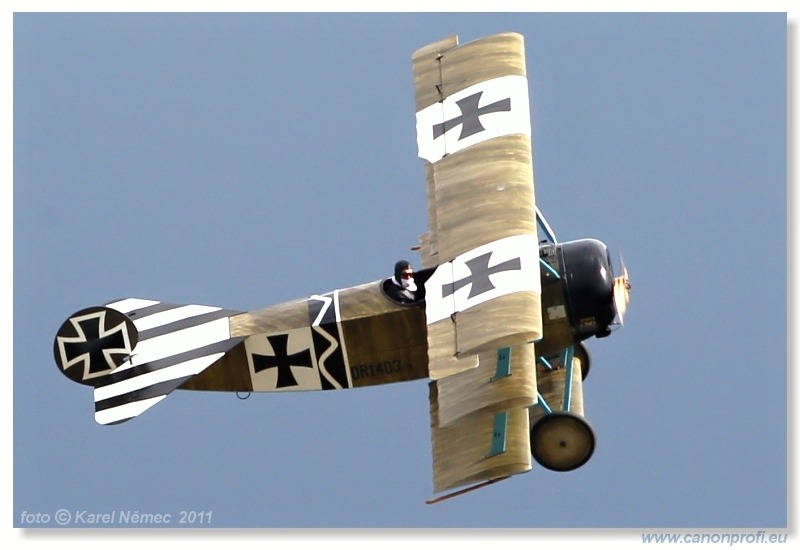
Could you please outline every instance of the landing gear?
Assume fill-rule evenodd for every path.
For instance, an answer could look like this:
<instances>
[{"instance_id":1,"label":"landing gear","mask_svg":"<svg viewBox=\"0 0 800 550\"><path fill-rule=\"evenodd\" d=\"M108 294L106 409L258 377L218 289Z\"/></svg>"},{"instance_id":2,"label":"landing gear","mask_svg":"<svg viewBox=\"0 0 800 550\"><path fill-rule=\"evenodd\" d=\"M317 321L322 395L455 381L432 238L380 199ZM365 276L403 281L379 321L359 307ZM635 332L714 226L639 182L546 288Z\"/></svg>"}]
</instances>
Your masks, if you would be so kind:
<instances>
[{"instance_id":1,"label":"landing gear","mask_svg":"<svg viewBox=\"0 0 800 550\"><path fill-rule=\"evenodd\" d=\"M542 466L553 471L564 472L576 469L584 465L591 457L595 448L595 438L593 430L586 420L580 415L566 411L554 411L539 418L531 428L531 449L533 458Z\"/></svg>"},{"instance_id":2,"label":"landing gear","mask_svg":"<svg viewBox=\"0 0 800 550\"><path fill-rule=\"evenodd\" d=\"M583 379L589 367L589 352L582 343L564 349L559 355L557 368L553 368L549 361L540 359L541 364L537 367L538 403L529 410L531 453L537 463L548 469L559 472L571 471L584 465L592 457L595 447L595 435L589 423L585 420L583 402Z\"/></svg>"}]
</instances>

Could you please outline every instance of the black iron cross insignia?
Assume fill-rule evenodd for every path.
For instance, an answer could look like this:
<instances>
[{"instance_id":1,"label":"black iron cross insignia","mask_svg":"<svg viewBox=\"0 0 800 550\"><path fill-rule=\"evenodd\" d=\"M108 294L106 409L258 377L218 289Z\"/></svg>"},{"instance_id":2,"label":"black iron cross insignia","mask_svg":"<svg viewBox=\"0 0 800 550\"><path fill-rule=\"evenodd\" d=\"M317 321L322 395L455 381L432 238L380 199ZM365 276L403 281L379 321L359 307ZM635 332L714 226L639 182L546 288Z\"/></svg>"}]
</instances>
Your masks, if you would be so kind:
<instances>
[{"instance_id":1,"label":"black iron cross insignia","mask_svg":"<svg viewBox=\"0 0 800 550\"><path fill-rule=\"evenodd\" d=\"M126 356L130 353L129 344L126 335L126 322L121 322L107 331L105 326L106 312L99 310L96 314L79 319L69 319L78 333L78 337L58 337L63 347L62 362L62 368L66 369L75 364L83 357L84 370L83 379L114 369L116 365L111 355Z\"/></svg>"},{"instance_id":2,"label":"black iron cross insignia","mask_svg":"<svg viewBox=\"0 0 800 550\"><path fill-rule=\"evenodd\" d=\"M467 300L496 288L490 279L490 276L499 272L521 270L521 261L519 257L511 259L489 268L489 262L493 253L492 251L467 261L465 263L471 274L453 283L449 283L442 286L442 298L448 297L467 285L471 285Z\"/></svg>"},{"instance_id":3,"label":"black iron cross insignia","mask_svg":"<svg viewBox=\"0 0 800 550\"><path fill-rule=\"evenodd\" d=\"M461 111L461 115L433 126L433 139L436 139L458 125L462 125L459 141L486 129L480 122L480 116L489 113L507 111L511 111L510 98L503 99L490 104L483 107L479 107L479 101L484 91L480 91L455 102Z\"/></svg>"},{"instance_id":4,"label":"black iron cross insignia","mask_svg":"<svg viewBox=\"0 0 800 550\"><path fill-rule=\"evenodd\" d=\"M280 388L297 386L298 384L292 372L292 367L298 367L313 368L311 354L309 349L289 355L288 352L288 334L281 334L266 337L275 353L275 356L268 356L253 354L253 364L255 373L272 368L277 368L278 375L276 387Z\"/></svg>"}]
</instances>

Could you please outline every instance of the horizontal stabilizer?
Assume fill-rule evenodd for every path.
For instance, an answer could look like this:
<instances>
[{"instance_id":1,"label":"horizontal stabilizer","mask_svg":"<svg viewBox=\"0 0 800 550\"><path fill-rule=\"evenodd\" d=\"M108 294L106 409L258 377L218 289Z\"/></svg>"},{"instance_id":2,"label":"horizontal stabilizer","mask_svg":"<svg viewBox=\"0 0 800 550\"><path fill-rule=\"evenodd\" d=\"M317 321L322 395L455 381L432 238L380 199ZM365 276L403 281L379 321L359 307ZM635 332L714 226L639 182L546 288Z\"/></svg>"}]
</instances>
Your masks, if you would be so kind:
<instances>
[{"instance_id":1,"label":"horizontal stabilizer","mask_svg":"<svg viewBox=\"0 0 800 550\"><path fill-rule=\"evenodd\" d=\"M202 372L245 338L231 338L229 316L239 313L211 306L171 304L152 300L131 298L79 311L64 323L56 336L54 347L56 362L68 378L94 387L95 419L99 424L115 424L137 416L154 405L190 378Z\"/></svg>"}]
</instances>

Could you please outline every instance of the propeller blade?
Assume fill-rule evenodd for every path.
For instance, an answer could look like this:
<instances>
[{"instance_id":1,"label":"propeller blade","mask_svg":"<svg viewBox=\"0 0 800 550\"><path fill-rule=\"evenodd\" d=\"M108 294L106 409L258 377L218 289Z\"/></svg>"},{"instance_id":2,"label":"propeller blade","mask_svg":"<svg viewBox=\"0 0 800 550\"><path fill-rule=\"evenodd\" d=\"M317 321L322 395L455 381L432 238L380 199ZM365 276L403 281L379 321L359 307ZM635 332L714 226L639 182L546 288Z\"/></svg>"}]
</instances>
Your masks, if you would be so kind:
<instances>
[{"instance_id":1,"label":"propeller blade","mask_svg":"<svg viewBox=\"0 0 800 550\"><path fill-rule=\"evenodd\" d=\"M622 275L615 278L613 286L613 293L614 301L620 325L624 325L624 316L630 300L630 291L631 287L627 269L623 261L621 255L620 258Z\"/></svg>"}]
</instances>

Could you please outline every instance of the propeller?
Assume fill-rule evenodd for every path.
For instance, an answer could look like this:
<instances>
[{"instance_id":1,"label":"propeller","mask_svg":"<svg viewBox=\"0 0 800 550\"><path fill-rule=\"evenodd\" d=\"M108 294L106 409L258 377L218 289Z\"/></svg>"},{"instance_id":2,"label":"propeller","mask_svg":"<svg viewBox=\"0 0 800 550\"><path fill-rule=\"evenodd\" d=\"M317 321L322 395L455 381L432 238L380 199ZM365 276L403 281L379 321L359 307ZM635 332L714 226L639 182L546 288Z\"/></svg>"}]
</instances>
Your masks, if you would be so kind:
<instances>
[{"instance_id":1,"label":"propeller","mask_svg":"<svg viewBox=\"0 0 800 550\"><path fill-rule=\"evenodd\" d=\"M626 310L630 300L630 292L631 286L629 280L627 269L620 253L620 260L622 275L614 278L613 289L613 295L615 307L619 318L620 325L624 325L623 321Z\"/></svg>"}]
</instances>

